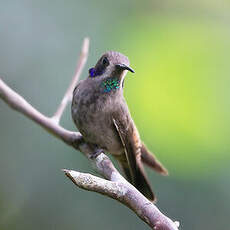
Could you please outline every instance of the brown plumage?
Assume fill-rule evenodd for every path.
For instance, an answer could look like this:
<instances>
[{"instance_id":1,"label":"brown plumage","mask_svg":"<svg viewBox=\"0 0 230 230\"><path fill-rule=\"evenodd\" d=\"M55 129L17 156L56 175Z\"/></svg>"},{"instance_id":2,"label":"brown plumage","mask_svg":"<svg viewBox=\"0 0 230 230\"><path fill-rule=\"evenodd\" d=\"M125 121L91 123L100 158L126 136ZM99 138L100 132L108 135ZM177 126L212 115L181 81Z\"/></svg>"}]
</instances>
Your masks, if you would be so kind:
<instances>
[{"instance_id":1,"label":"brown plumage","mask_svg":"<svg viewBox=\"0 0 230 230\"><path fill-rule=\"evenodd\" d=\"M154 154L150 152L144 144L142 141L141 148L141 159L143 163L157 172L165 176L169 175L167 170L157 159Z\"/></svg>"},{"instance_id":2,"label":"brown plumage","mask_svg":"<svg viewBox=\"0 0 230 230\"><path fill-rule=\"evenodd\" d=\"M167 171L156 158L153 154L152 155L141 141L138 131L131 117L125 100L123 96L123 83L127 70L134 72L129 66L128 58L118 52L110 51L102 56L94 67L89 70L90 76L86 79L79 82L74 91L72 105L72 117L77 127L82 134L85 141L92 146L92 151L100 149L111 154L117 159L127 178L132 184L150 200L154 200L155 196L147 179L142 162L163 175L167 175Z\"/></svg>"}]
</instances>

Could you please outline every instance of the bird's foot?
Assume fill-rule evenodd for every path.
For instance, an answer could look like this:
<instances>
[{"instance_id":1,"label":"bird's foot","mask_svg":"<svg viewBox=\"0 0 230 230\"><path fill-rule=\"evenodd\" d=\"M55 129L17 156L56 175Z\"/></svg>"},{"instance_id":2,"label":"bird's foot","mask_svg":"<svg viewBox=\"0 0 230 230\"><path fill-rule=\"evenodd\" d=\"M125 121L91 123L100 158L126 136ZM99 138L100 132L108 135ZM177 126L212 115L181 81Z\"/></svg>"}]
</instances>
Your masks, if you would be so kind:
<instances>
[{"instance_id":1,"label":"bird's foot","mask_svg":"<svg viewBox=\"0 0 230 230\"><path fill-rule=\"evenodd\" d=\"M84 138L82 136L78 136L80 137L75 138L73 143L74 147L79 148L80 145L84 143L85 143Z\"/></svg>"},{"instance_id":2,"label":"bird's foot","mask_svg":"<svg viewBox=\"0 0 230 230\"><path fill-rule=\"evenodd\" d=\"M91 153L89 157L90 159L94 159L98 157L100 154L104 152L102 149L97 149L95 152Z\"/></svg>"}]
</instances>

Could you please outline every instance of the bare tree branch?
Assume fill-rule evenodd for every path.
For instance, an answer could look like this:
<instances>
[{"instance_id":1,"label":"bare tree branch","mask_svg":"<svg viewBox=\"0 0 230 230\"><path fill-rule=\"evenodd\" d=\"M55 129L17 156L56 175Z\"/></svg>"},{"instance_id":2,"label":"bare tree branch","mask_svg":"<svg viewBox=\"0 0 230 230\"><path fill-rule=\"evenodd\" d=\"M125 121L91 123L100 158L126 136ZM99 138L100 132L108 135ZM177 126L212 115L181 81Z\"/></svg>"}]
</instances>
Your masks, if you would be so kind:
<instances>
[{"instance_id":1,"label":"bare tree branch","mask_svg":"<svg viewBox=\"0 0 230 230\"><path fill-rule=\"evenodd\" d=\"M34 121L54 136L62 140L67 144L80 151L90 160L92 161L101 175L106 179L99 178L89 174L86 174L70 170L64 170L66 174L75 184L81 188L101 193L119 201L131 209L145 222L153 229L158 230L177 230L177 224L161 213L158 208L143 196L136 188L126 181L116 169L108 157L102 153L95 158L91 158L91 153L95 151L84 141L80 133L67 130L61 126L59 124L60 119L67 104L71 97L72 92L78 80L83 67L86 62L89 44L89 40L86 38L83 43L82 49L76 70L76 73L59 106L54 116L50 118L42 114L31 105L21 96L14 91L0 79L0 97L13 109L23 114L30 119Z\"/></svg>"},{"instance_id":2,"label":"bare tree branch","mask_svg":"<svg viewBox=\"0 0 230 230\"><path fill-rule=\"evenodd\" d=\"M44 128L52 134L57 137L61 139L70 145L73 145L75 141L77 141L81 136L81 134L77 132L72 132L70 131L65 129L56 123L53 119L46 116L45 116L28 103L25 99L14 91L3 82L0 77L0 97L11 107L15 110L23 114L40 125L40 126Z\"/></svg>"},{"instance_id":3,"label":"bare tree branch","mask_svg":"<svg viewBox=\"0 0 230 230\"><path fill-rule=\"evenodd\" d=\"M107 179L107 180L94 176L90 174L82 173L71 170L63 169L66 175L71 179L74 184L83 189L96 192L117 200L131 209L145 222L154 230L178 230L179 222L174 222L159 211L159 209L144 196L132 185L128 181L123 178L115 168L110 160L105 154L101 153L100 155L93 159L94 164L95 164L97 169L103 177Z\"/></svg>"}]
</instances>

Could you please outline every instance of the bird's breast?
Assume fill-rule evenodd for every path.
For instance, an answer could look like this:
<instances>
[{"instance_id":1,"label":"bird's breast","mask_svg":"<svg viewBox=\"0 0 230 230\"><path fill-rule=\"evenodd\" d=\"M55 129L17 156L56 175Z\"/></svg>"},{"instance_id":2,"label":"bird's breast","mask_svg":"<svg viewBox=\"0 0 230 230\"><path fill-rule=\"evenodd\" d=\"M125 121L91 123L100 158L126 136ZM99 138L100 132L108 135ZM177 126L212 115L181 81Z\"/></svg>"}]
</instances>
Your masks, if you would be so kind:
<instances>
[{"instance_id":1,"label":"bird's breast","mask_svg":"<svg viewBox=\"0 0 230 230\"><path fill-rule=\"evenodd\" d=\"M96 91L82 90L81 88L75 90L73 97L72 108L72 117L78 129L81 133L86 141L95 144L113 154L120 154L123 150L122 144L113 124L112 115L114 111L118 105L116 99L110 97L106 94L102 94Z\"/></svg>"}]
</instances>

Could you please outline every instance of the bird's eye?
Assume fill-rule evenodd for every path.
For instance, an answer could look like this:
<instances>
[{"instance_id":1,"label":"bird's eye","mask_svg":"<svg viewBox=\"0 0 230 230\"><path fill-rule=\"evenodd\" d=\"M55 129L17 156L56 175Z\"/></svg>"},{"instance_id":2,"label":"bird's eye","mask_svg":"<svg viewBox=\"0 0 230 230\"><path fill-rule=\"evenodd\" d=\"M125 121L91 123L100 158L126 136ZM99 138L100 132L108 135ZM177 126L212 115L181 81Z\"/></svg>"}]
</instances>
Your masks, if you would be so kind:
<instances>
[{"instance_id":1,"label":"bird's eye","mask_svg":"<svg viewBox=\"0 0 230 230\"><path fill-rule=\"evenodd\" d=\"M108 66L109 65L109 61L107 57L104 57L102 62L104 66Z\"/></svg>"}]
</instances>

